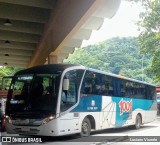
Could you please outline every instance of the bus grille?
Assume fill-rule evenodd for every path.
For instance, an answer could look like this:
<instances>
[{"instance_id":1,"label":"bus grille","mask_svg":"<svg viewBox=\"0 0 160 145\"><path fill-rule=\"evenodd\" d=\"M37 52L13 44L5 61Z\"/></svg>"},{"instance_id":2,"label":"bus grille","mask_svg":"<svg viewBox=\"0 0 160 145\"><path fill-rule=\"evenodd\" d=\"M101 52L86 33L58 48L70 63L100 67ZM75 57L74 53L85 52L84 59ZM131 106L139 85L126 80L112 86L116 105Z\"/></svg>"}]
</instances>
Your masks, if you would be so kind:
<instances>
[{"instance_id":1,"label":"bus grille","mask_svg":"<svg viewBox=\"0 0 160 145\"><path fill-rule=\"evenodd\" d=\"M29 129L31 130L27 131L21 130L21 128L15 128L14 131L18 134L38 134L40 130L31 128Z\"/></svg>"}]
</instances>

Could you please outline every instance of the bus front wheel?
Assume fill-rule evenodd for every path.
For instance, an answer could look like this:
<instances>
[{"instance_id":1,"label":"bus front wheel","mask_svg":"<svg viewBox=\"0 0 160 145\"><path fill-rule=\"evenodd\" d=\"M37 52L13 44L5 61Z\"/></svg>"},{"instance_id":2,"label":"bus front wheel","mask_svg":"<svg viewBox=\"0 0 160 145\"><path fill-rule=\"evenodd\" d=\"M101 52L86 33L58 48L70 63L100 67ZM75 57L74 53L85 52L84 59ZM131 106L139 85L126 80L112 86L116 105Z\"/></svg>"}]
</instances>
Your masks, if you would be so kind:
<instances>
[{"instance_id":1,"label":"bus front wheel","mask_svg":"<svg viewBox=\"0 0 160 145\"><path fill-rule=\"evenodd\" d=\"M84 119L81 126L81 131L80 135L83 137L89 136L91 132L91 124L89 119L88 118L84 118Z\"/></svg>"},{"instance_id":2,"label":"bus front wheel","mask_svg":"<svg viewBox=\"0 0 160 145\"><path fill-rule=\"evenodd\" d=\"M141 117L139 114L136 116L135 124L134 128L137 129L139 129L141 125L142 122Z\"/></svg>"}]
</instances>

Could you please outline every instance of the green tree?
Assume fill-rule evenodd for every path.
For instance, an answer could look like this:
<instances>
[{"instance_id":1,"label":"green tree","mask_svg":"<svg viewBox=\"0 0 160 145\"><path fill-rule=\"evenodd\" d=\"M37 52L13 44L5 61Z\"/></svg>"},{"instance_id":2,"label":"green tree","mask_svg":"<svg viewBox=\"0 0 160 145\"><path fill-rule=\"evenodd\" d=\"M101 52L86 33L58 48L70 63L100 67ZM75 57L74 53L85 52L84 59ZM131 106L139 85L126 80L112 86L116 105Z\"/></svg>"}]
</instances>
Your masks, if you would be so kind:
<instances>
[{"instance_id":1,"label":"green tree","mask_svg":"<svg viewBox=\"0 0 160 145\"><path fill-rule=\"evenodd\" d=\"M64 62L65 63L80 64L89 67L97 69L116 74L124 75L124 76L136 79L142 80L142 70L143 72L143 77L145 81L152 82L152 76L148 70L149 65L150 67L151 57L148 55L141 55L139 52L139 46L138 46L136 38L128 37L120 38L116 37L97 44L96 45L92 45L82 48L76 48L75 52L68 57ZM142 65L142 61L143 63L143 68Z\"/></svg>"},{"instance_id":2,"label":"green tree","mask_svg":"<svg viewBox=\"0 0 160 145\"><path fill-rule=\"evenodd\" d=\"M138 0L140 1L134 0L135 1L141 3L144 9L144 11L140 13L140 21L137 23L141 32L138 38L138 39L140 46L141 52L144 54L149 54L153 56L152 62L151 66L149 70L153 73L156 82L160 81L160 43L160 0Z\"/></svg>"},{"instance_id":3,"label":"green tree","mask_svg":"<svg viewBox=\"0 0 160 145\"><path fill-rule=\"evenodd\" d=\"M19 68L11 67L1 66L0 69L0 89L2 86L1 87L2 83L2 78L6 76L12 76L18 71L22 69Z\"/></svg>"}]
</instances>

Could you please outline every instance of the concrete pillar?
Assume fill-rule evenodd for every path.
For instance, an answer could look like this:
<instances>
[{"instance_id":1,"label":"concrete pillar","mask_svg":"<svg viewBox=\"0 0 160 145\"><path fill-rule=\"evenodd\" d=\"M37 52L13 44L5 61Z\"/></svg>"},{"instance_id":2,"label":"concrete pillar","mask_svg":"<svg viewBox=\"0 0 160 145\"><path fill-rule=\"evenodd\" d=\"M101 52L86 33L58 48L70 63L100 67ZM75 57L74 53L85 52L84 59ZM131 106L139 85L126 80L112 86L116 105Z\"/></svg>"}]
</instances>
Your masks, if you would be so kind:
<instances>
[{"instance_id":1,"label":"concrete pillar","mask_svg":"<svg viewBox=\"0 0 160 145\"><path fill-rule=\"evenodd\" d=\"M49 55L48 58L48 64L58 64L58 61L57 56L55 56Z\"/></svg>"}]
</instances>

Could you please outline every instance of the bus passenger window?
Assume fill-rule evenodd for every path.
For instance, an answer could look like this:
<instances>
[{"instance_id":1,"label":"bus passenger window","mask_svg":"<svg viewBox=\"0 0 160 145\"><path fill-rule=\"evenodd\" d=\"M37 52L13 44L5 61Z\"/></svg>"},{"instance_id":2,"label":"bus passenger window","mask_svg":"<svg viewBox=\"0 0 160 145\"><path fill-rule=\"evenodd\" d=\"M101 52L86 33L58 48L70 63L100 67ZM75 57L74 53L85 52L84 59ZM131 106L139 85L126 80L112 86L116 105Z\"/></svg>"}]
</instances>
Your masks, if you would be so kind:
<instances>
[{"instance_id":1,"label":"bus passenger window","mask_svg":"<svg viewBox=\"0 0 160 145\"><path fill-rule=\"evenodd\" d=\"M91 81L87 80L86 81L84 84L84 94L91 94L92 92L92 86Z\"/></svg>"},{"instance_id":2,"label":"bus passenger window","mask_svg":"<svg viewBox=\"0 0 160 145\"><path fill-rule=\"evenodd\" d=\"M126 81L125 80L121 80L121 96L126 97L127 97L126 94Z\"/></svg>"},{"instance_id":3,"label":"bus passenger window","mask_svg":"<svg viewBox=\"0 0 160 145\"><path fill-rule=\"evenodd\" d=\"M101 88L102 90L102 95L107 95L108 94L108 90L107 86L103 84Z\"/></svg>"},{"instance_id":4,"label":"bus passenger window","mask_svg":"<svg viewBox=\"0 0 160 145\"><path fill-rule=\"evenodd\" d=\"M102 88L101 92L102 90L102 95L108 96L109 95L113 95L113 88L112 83L113 85L112 81L112 77L104 75L102 75L102 83L101 90Z\"/></svg>"},{"instance_id":5,"label":"bus passenger window","mask_svg":"<svg viewBox=\"0 0 160 145\"><path fill-rule=\"evenodd\" d=\"M96 73L93 73L92 78L92 94L96 95L100 95L101 93L101 78L100 74Z\"/></svg>"},{"instance_id":6,"label":"bus passenger window","mask_svg":"<svg viewBox=\"0 0 160 145\"><path fill-rule=\"evenodd\" d=\"M81 92L82 94L86 94L89 95L93 93L93 82L94 74L92 72L88 71L85 73L85 75L82 85Z\"/></svg>"}]
</instances>

